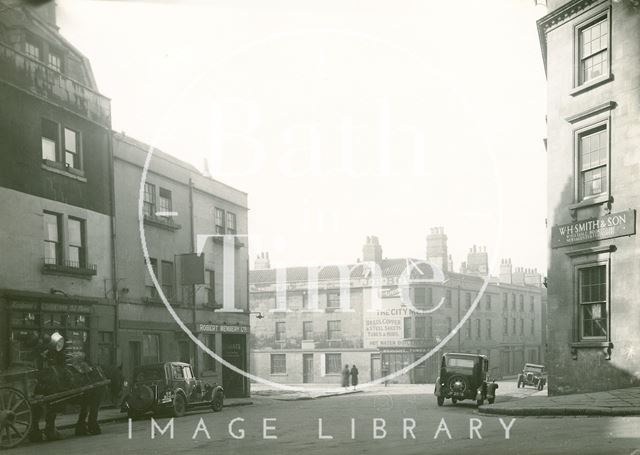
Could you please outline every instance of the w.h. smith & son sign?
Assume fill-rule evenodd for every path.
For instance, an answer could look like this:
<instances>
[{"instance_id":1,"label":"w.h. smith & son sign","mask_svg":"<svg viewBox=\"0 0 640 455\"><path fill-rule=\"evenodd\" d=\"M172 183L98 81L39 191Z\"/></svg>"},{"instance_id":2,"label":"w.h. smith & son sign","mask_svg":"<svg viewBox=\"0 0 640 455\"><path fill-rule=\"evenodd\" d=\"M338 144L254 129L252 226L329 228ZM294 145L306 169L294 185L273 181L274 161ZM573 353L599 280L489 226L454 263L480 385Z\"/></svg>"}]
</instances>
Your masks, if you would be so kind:
<instances>
[{"instance_id":1,"label":"w.h. smith & son sign","mask_svg":"<svg viewBox=\"0 0 640 455\"><path fill-rule=\"evenodd\" d=\"M588 219L562 225L553 226L552 231L551 246L554 248L618 237L623 236L635 235L635 209L631 209L622 212L614 213L601 217Z\"/></svg>"}]
</instances>

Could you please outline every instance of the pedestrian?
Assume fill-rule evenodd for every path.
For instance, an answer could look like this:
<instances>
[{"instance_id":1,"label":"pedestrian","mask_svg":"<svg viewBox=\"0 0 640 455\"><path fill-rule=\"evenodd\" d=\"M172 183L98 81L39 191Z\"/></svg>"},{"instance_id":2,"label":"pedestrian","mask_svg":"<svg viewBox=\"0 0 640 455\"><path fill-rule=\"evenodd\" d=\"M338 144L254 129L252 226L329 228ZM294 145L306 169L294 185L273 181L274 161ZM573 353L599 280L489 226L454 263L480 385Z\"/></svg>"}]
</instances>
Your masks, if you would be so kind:
<instances>
[{"instance_id":1,"label":"pedestrian","mask_svg":"<svg viewBox=\"0 0 640 455\"><path fill-rule=\"evenodd\" d=\"M346 364L342 372L342 386L346 389L348 389L349 385L349 380L350 372L348 364Z\"/></svg>"},{"instance_id":2,"label":"pedestrian","mask_svg":"<svg viewBox=\"0 0 640 455\"><path fill-rule=\"evenodd\" d=\"M359 373L357 368L356 365L352 365L351 372L350 370L351 378L351 385L353 386L353 390L355 390L357 385L358 385L358 373Z\"/></svg>"}]
</instances>

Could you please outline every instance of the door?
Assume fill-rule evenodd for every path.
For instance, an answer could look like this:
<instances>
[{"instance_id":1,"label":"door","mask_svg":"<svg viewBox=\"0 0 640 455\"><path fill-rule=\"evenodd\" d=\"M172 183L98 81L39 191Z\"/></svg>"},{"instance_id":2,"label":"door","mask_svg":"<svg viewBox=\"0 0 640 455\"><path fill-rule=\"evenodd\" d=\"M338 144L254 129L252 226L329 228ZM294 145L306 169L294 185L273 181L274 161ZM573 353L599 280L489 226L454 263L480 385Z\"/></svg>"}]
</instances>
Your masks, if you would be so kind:
<instances>
[{"instance_id":1,"label":"door","mask_svg":"<svg viewBox=\"0 0 640 455\"><path fill-rule=\"evenodd\" d=\"M141 365L141 343L138 341L129 341L129 369L128 373L131 379L135 368Z\"/></svg>"},{"instance_id":2,"label":"door","mask_svg":"<svg viewBox=\"0 0 640 455\"><path fill-rule=\"evenodd\" d=\"M417 365L413 370L413 379L412 383L419 384L423 384L427 383L427 365L425 360ZM417 353L415 355L415 361L421 358L423 354Z\"/></svg>"},{"instance_id":3,"label":"door","mask_svg":"<svg viewBox=\"0 0 640 455\"><path fill-rule=\"evenodd\" d=\"M313 354L303 354L303 383L312 383L314 379L313 368Z\"/></svg>"},{"instance_id":4,"label":"door","mask_svg":"<svg viewBox=\"0 0 640 455\"><path fill-rule=\"evenodd\" d=\"M382 377L381 370L381 359L380 354L371 354L371 380L374 380L379 378Z\"/></svg>"},{"instance_id":5,"label":"door","mask_svg":"<svg viewBox=\"0 0 640 455\"><path fill-rule=\"evenodd\" d=\"M243 335L222 334L222 356L224 360L241 370L246 372L246 337ZM245 397L247 389L245 379L243 375L223 366L222 379L225 396L230 398Z\"/></svg>"}]
</instances>

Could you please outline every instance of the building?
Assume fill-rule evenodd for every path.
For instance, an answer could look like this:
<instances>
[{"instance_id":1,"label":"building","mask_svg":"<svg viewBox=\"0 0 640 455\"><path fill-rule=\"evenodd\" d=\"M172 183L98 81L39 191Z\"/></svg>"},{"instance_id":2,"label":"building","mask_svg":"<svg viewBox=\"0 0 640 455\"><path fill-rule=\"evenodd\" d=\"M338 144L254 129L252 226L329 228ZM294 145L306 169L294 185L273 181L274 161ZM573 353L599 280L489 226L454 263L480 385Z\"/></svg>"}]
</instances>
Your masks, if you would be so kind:
<instances>
[{"instance_id":1,"label":"building","mask_svg":"<svg viewBox=\"0 0 640 455\"><path fill-rule=\"evenodd\" d=\"M143 191L143 225L148 253L148 262L162 291L179 317L202 343L224 359L242 370L248 369L248 279L247 198L246 194L203 175L194 167L158 150L153 150ZM123 134L113 133L114 164L116 247L115 251L119 330L119 343L125 376L129 377L133 369L140 364L168 361L190 362L194 366L197 377L223 385L226 397L249 396L249 385L243 376L221 365L197 346L176 323L163 304L158 288L152 280L142 249L138 211L139 194L144 163L151 147Z\"/></svg>"},{"instance_id":2,"label":"building","mask_svg":"<svg viewBox=\"0 0 640 455\"><path fill-rule=\"evenodd\" d=\"M485 280L480 274L455 273L447 249L447 238L443 228L434 228L427 238L427 254L434 262L407 258L383 259L382 248L377 237L368 237L363 249L362 260L355 264L314 267L270 268L268 255L260 254L250 277L251 309L264 317L251 319L251 338L252 374L281 383L340 383L340 372L345 364L357 364L362 382L387 376L416 362L441 343L469 313L468 321L440 348L440 353L447 351L481 353L489 356L493 378L516 374L526 361L541 363L544 359L545 294L540 274L533 270L511 270L510 262L505 261L500 280L492 277L479 299ZM395 382L416 383L433 382L438 374L439 354L435 354L409 371L394 378ZM485 249L476 248L469 253L467 264L475 264L476 270L488 270L488 255Z\"/></svg>"},{"instance_id":3,"label":"building","mask_svg":"<svg viewBox=\"0 0 640 455\"><path fill-rule=\"evenodd\" d=\"M16 363L27 363L31 361L22 341L30 334L42 336L58 331L64 335L70 348L82 353L96 364L111 365L117 362L114 353L116 311L113 303L112 216L113 210L110 133L111 129L110 100L98 91L88 59L62 37L56 26L55 5L51 2L35 9L24 3L1 0L0 5L0 154L2 161L0 168L0 252L0 370Z\"/></svg>"},{"instance_id":4,"label":"building","mask_svg":"<svg viewBox=\"0 0 640 455\"><path fill-rule=\"evenodd\" d=\"M548 0L548 14L537 21L543 59L547 77L547 148L549 261L548 280L549 335L547 356L550 394L560 394L606 390L640 384L640 356L636 353L640 340L640 308L634 300L640 289L640 243L636 235L636 210L640 203L640 151L640 102L640 10L636 1L570 0Z\"/></svg>"}]
</instances>

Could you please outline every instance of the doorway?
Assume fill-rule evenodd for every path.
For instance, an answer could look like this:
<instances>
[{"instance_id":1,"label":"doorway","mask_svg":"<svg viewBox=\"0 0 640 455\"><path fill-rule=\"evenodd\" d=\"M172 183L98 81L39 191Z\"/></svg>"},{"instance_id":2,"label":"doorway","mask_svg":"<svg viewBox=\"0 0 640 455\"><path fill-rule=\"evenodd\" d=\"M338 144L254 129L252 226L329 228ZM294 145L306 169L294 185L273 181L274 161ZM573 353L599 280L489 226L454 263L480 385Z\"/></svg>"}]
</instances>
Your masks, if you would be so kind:
<instances>
[{"instance_id":1,"label":"doorway","mask_svg":"<svg viewBox=\"0 0 640 455\"><path fill-rule=\"evenodd\" d=\"M312 383L314 379L313 364L313 354L303 354L303 383Z\"/></svg>"},{"instance_id":2,"label":"doorway","mask_svg":"<svg viewBox=\"0 0 640 455\"><path fill-rule=\"evenodd\" d=\"M222 334L222 356L224 360L241 370L246 372L246 335L240 335ZM231 398L245 397L247 389L246 384L246 380L243 375L223 366L222 379L225 396Z\"/></svg>"},{"instance_id":3,"label":"doorway","mask_svg":"<svg viewBox=\"0 0 640 455\"><path fill-rule=\"evenodd\" d=\"M379 353L375 354L371 354L371 380L375 380L380 378L382 377L381 368L381 357Z\"/></svg>"}]
</instances>

